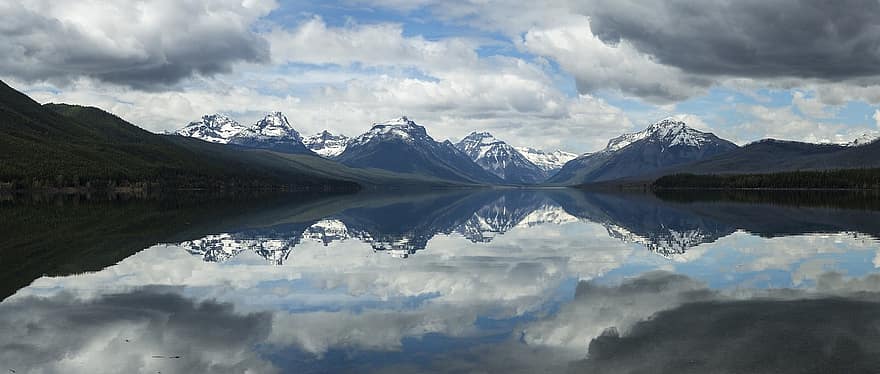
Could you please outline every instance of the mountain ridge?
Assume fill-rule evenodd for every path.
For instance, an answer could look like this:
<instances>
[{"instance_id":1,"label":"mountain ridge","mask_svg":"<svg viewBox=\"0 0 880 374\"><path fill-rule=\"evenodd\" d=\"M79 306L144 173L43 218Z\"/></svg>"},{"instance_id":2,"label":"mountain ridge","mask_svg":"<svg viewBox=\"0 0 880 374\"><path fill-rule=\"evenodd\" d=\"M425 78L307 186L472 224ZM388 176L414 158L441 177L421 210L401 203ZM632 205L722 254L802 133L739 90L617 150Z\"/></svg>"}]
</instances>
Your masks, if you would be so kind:
<instances>
[{"instance_id":1,"label":"mountain ridge","mask_svg":"<svg viewBox=\"0 0 880 374\"><path fill-rule=\"evenodd\" d=\"M335 135L327 130L324 130L316 134L303 138L303 142L305 146L314 152L323 157L332 159L340 155L345 149L351 141L352 139L342 134Z\"/></svg>"},{"instance_id":2,"label":"mountain ridge","mask_svg":"<svg viewBox=\"0 0 880 374\"><path fill-rule=\"evenodd\" d=\"M513 147L518 151L527 159L543 170L550 176L554 174L560 169L569 161L578 157L577 154L560 150L557 150L549 152L531 147Z\"/></svg>"},{"instance_id":3,"label":"mountain ridge","mask_svg":"<svg viewBox=\"0 0 880 374\"><path fill-rule=\"evenodd\" d=\"M544 181L548 176L545 171L533 163L512 146L496 138L488 132L481 132L474 131L454 145L463 152L482 168L507 182L519 184L537 184Z\"/></svg>"},{"instance_id":4,"label":"mountain ridge","mask_svg":"<svg viewBox=\"0 0 880 374\"><path fill-rule=\"evenodd\" d=\"M428 135L427 130L405 116L396 119L374 124L370 130L352 139L345 149L337 158L342 164L354 167L382 169L395 172L415 173L467 183L490 184L504 184L503 180L481 168L449 141L438 142Z\"/></svg>"},{"instance_id":5,"label":"mountain ridge","mask_svg":"<svg viewBox=\"0 0 880 374\"><path fill-rule=\"evenodd\" d=\"M567 162L562 169L549 179L548 183L558 185L575 185L613 180L647 174L673 166L686 164L736 149L738 146L711 133L703 132L689 127L683 122L669 117L650 125L642 131L624 134L608 141L607 146L598 152L586 154Z\"/></svg>"},{"instance_id":6,"label":"mountain ridge","mask_svg":"<svg viewBox=\"0 0 880 374\"><path fill-rule=\"evenodd\" d=\"M156 134L140 128L114 115L97 108L63 104L41 104L0 81L0 150L0 182L8 189L35 189L54 188L99 189L137 185L140 189L150 185L159 188L276 188L307 190L342 189L351 190L360 188L357 183L337 178L329 178L279 159L272 154L261 152L244 152L227 146L181 137Z\"/></svg>"},{"instance_id":7,"label":"mountain ridge","mask_svg":"<svg viewBox=\"0 0 880 374\"><path fill-rule=\"evenodd\" d=\"M244 147L264 149L287 153L304 154L316 154L303 144L303 139L299 132L292 126L285 115L278 111L268 113L261 119L249 126L245 126L222 114L205 115L198 121L193 121L174 133L178 135L195 138L213 143L238 145Z\"/></svg>"}]
</instances>

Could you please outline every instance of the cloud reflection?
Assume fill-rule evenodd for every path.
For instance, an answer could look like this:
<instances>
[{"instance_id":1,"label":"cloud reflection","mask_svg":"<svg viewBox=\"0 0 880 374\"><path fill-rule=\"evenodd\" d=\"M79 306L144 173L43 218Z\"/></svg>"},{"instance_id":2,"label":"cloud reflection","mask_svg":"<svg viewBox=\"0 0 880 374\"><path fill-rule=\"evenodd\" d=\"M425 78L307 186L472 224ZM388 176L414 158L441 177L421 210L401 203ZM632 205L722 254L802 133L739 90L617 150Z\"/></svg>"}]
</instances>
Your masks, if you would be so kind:
<instances>
[{"instance_id":1,"label":"cloud reflection","mask_svg":"<svg viewBox=\"0 0 880 374\"><path fill-rule=\"evenodd\" d=\"M274 372L278 369L254 352L255 344L266 340L272 327L271 313L237 314L231 304L209 301L195 302L176 294L147 289L105 295L92 299L79 299L68 293L61 293L48 298L28 297L5 301L0 308L0 361L9 369L17 372L78 373L118 372L122 373L193 372L240 373L250 370L254 372Z\"/></svg>"}]
</instances>

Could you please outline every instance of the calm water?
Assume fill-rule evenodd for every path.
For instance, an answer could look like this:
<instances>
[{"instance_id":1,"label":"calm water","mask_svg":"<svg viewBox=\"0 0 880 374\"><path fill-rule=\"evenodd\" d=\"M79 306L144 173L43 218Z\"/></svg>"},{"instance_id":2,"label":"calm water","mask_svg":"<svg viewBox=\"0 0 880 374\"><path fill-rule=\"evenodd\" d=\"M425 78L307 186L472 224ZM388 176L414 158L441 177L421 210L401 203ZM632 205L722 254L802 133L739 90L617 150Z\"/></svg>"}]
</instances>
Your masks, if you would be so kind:
<instances>
[{"instance_id":1,"label":"calm water","mask_svg":"<svg viewBox=\"0 0 880 374\"><path fill-rule=\"evenodd\" d=\"M619 195L560 190L528 190L377 194L315 198L242 199L108 202L10 203L0 206L3 300L0 304L0 370L19 373L374 372L573 372L620 373L880 372L880 199L872 195L829 193Z\"/></svg>"}]
</instances>

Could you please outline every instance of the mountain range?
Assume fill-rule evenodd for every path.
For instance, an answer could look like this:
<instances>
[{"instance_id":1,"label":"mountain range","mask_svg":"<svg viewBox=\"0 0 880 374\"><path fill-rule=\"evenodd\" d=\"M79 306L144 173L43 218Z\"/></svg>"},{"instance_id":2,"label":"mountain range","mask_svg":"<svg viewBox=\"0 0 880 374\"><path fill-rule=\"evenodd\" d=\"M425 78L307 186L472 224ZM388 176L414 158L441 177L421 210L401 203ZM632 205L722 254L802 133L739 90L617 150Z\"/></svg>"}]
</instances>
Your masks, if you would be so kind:
<instances>
[{"instance_id":1,"label":"mountain range","mask_svg":"<svg viewBox=\"0 0 880 374\"><path fill-rule=\"evenodd\" d=\"M530 147L514 147L494 137L487 132L474 132L455 144L448 141L441 142L433 139L424 128L405 116L385 122L373 124L369 131L353 138L325 130L307 137L301 137L281 112L273 112L251 126L244 126L222 114L206 115L175 132L178 135L196 138L215 143L265 149L286 153L315 154L353 167L388 170L393 172L421 174L461 183L524 184L539 184L558 171L564 164L577 156L572 153L561 151L546 152Z\"/></svg>"},{"instance_id":2,"label":"mountain range","mask_svg":"<svg viewBox=\"0 0 880 374\"><path fill-rule=\"evenodd\" d=\"M241 188L276 186L299 189L326 188L333 186L371 186L536 185L571 186L598 183L650 183L660 176L672 174L730 174L773 173L781 171L880 168L880 141L868 134L846 145L816 144L768 139L741 146L694 128L669 117L642 130L611 139L603 150L578 156L562 151L546 152L527 147L515 147L486 132L474 131L457 143L435 140L424 127L406 117L372 125L367 132L352 138L324 131L304 138L281 112L272 112L247 127L222 114L208 115L181 128L171 136L151 133L97 108L57 104L41 105L3 83L0 87L0 152L0 188L111 186L133 184L209 188L232 185Z\"/></svg>"},{"instance_id":3,"label":"mountain range","mask_svg":"<svg viewBox=\"0 0 880 374\"><path fill-rule=\"evenodd\" d=\"M740 147L711 133L698 130L675 118L666 118L650 125L642 131L627 133L609 140L605 148L599 151L580 155L562 151L547 152L529 147L515 147L484 131L474 131L456 143L434 140L424 127L405 117L381 123L374 123L370 130L353 138L324 131L302 139L282 114L275 112L253 125L245 127L222 115L208 115L180 130L176 134L200 138L207 141L294 153L316 154L351 167L417 175L466 184L548 185L567 186L615 182L649 181L663 175L678 173L745 173L863 167L880 163L863 163L858 160L875 154L874 135L866 134L845 145L816 144L765 140ZM272 139L276 132L259 131L261 138L249 134L265 127L260 124L267 122L280 124L269 128L284 128L289 136Z\"/></svg>"},{"instance_id":4,"label":"mountain range","mask_svg":"<svg viewBox=\"0 0 880 374\"><path fill-rule=\"evenodd\" d=\"M0 188L19 189L44 188L113 188L132 185L174 188L279 188L300 190L357 189L359 184L352 175L336 177L315 171L309 160L317 157L302 156L286 158L261 150L240 149L178 136L169 136L151 133L97 108L60 104L40 104L0 81ZM218 134L233 127L220 125Z\"/></svg>"},{"instance_id":5,"label":"mountain range","mask_svg":"<svg viewBox=\"0 0 880 374\"><path fill-rule=\"evenodd\" d=\"M374 124L369 131L351 140L336 160L345 165L364 168L377 168L397 172L429 175L458 182L473 183L504 184L504 180L482 168L449 141L439 142L433 139L423 127L406 117L401 117L394 120Z\"/></svg>"},{"instance_id":6,"label":"mountain range","mask_svg":"<svg viewBox=\"0 0 880 374\"><path fill-rule=\"evenodd\" d=\"M222 144L231 144L251 148L264 149L293 154L315 154L312 150L306 147L300 134L289 122L286 116L279 112L272 112L250 126L244 126L222 114L206 115L199 120L190 123L175 133L179 135L197 138L210 142Z\"/></svg>"}]
</instances>

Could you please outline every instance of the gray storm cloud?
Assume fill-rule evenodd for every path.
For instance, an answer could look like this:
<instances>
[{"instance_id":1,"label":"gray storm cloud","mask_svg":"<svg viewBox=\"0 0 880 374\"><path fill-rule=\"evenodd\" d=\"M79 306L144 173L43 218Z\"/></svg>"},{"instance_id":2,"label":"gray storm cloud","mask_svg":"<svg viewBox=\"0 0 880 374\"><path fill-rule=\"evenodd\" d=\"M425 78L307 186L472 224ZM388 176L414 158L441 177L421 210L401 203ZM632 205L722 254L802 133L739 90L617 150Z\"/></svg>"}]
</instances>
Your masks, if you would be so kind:
<instances>
[{"instance_id":1,"label":"gray storm cloud","mask_svg":"<svg viewBox=\"0 0 880 374\"><path fill-rule=\"evenodd\" d=\"M267 62L270 57L268 42L251 30L251 25L266 9L254 7L248 8L241 3L200 1L179 2L159 1L72 3L23 1L0 3L0 47L4 52L0 58L0 73L29 81L65 82L84 77L135 88L146 89L170 86L192 76L208 76L231 71L234 64L244 62Z\"/></svg>"},{"instance_id":2,"label":"gray storm cloud","mask_svg":"<svg viewBox=\"0 0 880 374\"><path fill-rule=\"evenodd\" d=\"M812 0L789 0L775 1L753 0L732 1L726 0L674 0L670 1L588 0L579 5L579 10L589 16L593 33L609 45L625 40L663 64L679 68L689 73L759 78L766 77L786 77L840 80L877 75L880 71L880 2L873 0L820 1Z\"/></svg>"}]
</instances>

